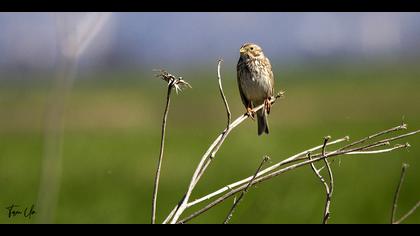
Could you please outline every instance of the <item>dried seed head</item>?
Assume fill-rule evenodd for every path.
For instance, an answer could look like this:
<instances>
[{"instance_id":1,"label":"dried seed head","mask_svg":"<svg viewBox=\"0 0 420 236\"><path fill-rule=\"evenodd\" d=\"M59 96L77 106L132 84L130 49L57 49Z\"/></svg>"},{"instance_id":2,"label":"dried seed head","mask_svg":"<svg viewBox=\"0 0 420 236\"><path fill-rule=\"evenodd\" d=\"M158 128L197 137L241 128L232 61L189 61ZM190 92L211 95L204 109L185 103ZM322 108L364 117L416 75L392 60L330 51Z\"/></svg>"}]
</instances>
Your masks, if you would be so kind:
<instances>
[{"instance_id":1,"label":"dried seed head","mask_svg":"<svg viewBox=\"0 0 420 236\"><path fill-rule=\"evenodd\" d=\"M152 71L158 71L158 73L154 75L160 78L168 83L168 86L172 86L170 87L175 88L176 93L178 94L178 92L183 90L183 89L188 87L191 88L192 88L190 84L187 82L181 77L176 78L175 76L169 73L163 69L155 69Z\"/></svg>"}]
</instances>

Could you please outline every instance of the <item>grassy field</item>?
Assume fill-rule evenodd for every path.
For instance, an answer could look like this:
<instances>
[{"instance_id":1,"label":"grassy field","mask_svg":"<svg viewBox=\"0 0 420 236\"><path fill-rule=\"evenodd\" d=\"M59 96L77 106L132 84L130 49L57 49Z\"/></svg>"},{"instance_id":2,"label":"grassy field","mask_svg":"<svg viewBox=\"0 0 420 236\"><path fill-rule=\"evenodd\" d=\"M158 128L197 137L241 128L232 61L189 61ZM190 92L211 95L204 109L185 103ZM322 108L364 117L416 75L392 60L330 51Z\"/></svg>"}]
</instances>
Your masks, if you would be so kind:
<instances>
[{"instance_id":1,"label":"grassy field","mask_svg":"<svg viewBox=\"0 0 420 236\"><path fill-rule=\"evenodd\" d=\"M159 149L161 120L165 101L166 84L149 74L133 72L115 72L111 73L83 75L75 83L65 110L65 127L63 139L63 158L59 197L55 223L149 223L153 181ZM253 173L264 155L269 155L273 163L313 146L319 145L326 134L338 139L348 134L352 140L398 125L404 120L410 130L420 129L420 68L415 65L381 65L373 64L360 66L325 66L277 68L276 89L286 89L286 97L274 105L269 118L271 135L258 137L256 122L246 121L228 137L215 160L193 194L193 199ZM43 151L43 125L50 84L48 79L24 80L6 78L0 81L0 215L0 223L35 223L37 214L30 219L20 216L9 218L5 208L12 204L28 206L37 202ZM335 189L331 209L331 223L389 223L394 191L398 182L402 162L410 164L400 198L398 216L404 213L420 199L420 149L419 136L413 136L399 143L410 142L411 149L376 155L344 157L332 164L335 177ZM168 120L167 140L158 201L158 222L162 220L182 196L201 156L225 125L226 119L223 104L219 96L215 70L180 73L194 87L178 95L174 94ZM231 223L320 223L325 199L324 189L309 167L289 172L250 190L233 216ZM222 70L225 90L234 118L245 112L237 91L234 67L226 65ZM195 219L192 223L221 223L232 204L232 199ZM416 212L405 223L420 223L420 213Z\"/></svg>"}]
</instances>

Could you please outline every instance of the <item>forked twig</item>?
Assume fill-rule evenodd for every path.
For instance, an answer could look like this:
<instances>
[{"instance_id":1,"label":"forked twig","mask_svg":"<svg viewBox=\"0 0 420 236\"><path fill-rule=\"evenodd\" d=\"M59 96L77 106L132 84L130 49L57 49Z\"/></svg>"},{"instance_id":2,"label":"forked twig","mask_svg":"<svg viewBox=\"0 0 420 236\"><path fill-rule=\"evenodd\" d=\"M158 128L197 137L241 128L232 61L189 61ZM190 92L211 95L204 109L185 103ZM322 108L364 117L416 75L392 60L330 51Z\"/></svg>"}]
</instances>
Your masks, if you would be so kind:
<instances>
[{"instance_id":1,"label":"forked twig","mask_svg":"<svg viewBox=\"0 0 420 236\"><path fill-rule=\"evenodd\" d=\"M330 212L331 198L332 196L334 183L332 171L329 163L326 157L322 160L324 161L328 171L330 180L330 182L328 185L327 183L320 173L322 169L322 168L317 170L314 164L315 163L310 163L311 168L320 180L323 185L325 186L326 192L326 201L324 209L323 219L322 223L327 225L328 220L330 217ZM324 141L322 149L322 156L325 156L325 150L328 140L332 137L328 136L324 138ZM309 153L308 151L308 160L312 160L310 151Z\"/></svg>"},{"instance_id":2,"label":"forked twig","mask_svg":"<svg viewBox=\"0 0 420 236\"><path fill-rule=\"evenodd\" d=\"M218 60L217 71L218 83L219 87L219 91L225 106L227 117L227 125L226 129L225 129L222 137L218 142L214 148L210 156L210 159L214 158L217 152L227 136L229 132L231 121L231 114L229 106L223 89L221 75L220 71L221 67L221 63L224 61L221 59ZM210 163L208 160L202 168L197 178L196 182L200 179Z\"/></svg>"},{"instance_id":3,"label":"forked twig","mask_svg":"<svg viewBox=\"0 0 420 236\"><path fill-rule=\"evenodd\" d=\"M321 182L325 187L327 195L327 202L331 199L329 198L328 198L330 191L329 185L327 183L320 173L320 169L317 170L314 164L315 163L310 163L311 168L320 180ZM327 209L325 206L323 218L323 223L325 223ZM308 159L311 160L312 160L311 154L312 153L308 152ZM329 204L326 204L326 206L329 206Z\"/></svg>"},{"instance_id":4,"label":"forked twig","mask_svg":"<svg viewBox=\"0 0 420 236\"><path fill-rule=\"evenodd\" d=\"M327 168L327 169L329 176L330 181L329 184L329 188L326 188L326 202L324 211L323 224L327 224L328 221L330 217L330 210L331 198L333 193L334 185L334 180L331 168L327 158L324 158L323 160ZM324 141L322 151L322 156L325 156L326 154L326 150L325 152L327 141L332 137L328 136L324 138Z\"/></svg>"}]
</instances>

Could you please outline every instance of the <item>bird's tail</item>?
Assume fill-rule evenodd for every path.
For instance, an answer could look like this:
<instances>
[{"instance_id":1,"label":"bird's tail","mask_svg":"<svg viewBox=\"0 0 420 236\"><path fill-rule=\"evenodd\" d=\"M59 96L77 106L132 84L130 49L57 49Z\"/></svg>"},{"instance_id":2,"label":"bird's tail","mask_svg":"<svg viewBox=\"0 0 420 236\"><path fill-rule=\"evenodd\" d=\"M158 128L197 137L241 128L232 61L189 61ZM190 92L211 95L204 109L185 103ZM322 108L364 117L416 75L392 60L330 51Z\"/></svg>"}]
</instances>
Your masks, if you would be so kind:
<instances>
[{"instance_id":1,"label":"bird's tail","mask_svg":"<svg viewBox=\"0 0 420 236\"><path fill-rule=\"evenodd\" d=\"M267 118L267 113L265 109L265 107L263 107L263 108L258 111L257 110L258 128L258 134L259 136L265 132L267 134L269 134L269 132Z\"/></svg>"}]
</instances>

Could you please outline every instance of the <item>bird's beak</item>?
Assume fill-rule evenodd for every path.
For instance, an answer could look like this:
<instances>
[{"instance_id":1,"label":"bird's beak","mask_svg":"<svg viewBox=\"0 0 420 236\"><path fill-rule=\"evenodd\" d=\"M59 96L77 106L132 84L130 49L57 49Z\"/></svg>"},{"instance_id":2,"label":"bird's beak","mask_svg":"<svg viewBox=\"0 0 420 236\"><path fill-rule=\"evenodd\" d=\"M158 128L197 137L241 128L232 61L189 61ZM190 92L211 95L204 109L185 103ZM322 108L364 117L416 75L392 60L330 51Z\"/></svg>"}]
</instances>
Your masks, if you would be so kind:
<instances>
[{"instance_id":1,"label":"bird's beak","mask_svg":"<svg viewBox=\"0 0 420 236\"><path fill-rule=\"evenodd\" d=\"M245 48L241 47L243 48L240 48L240 52L241 54L245 53Z\"/></svg>"}]
</instances>

